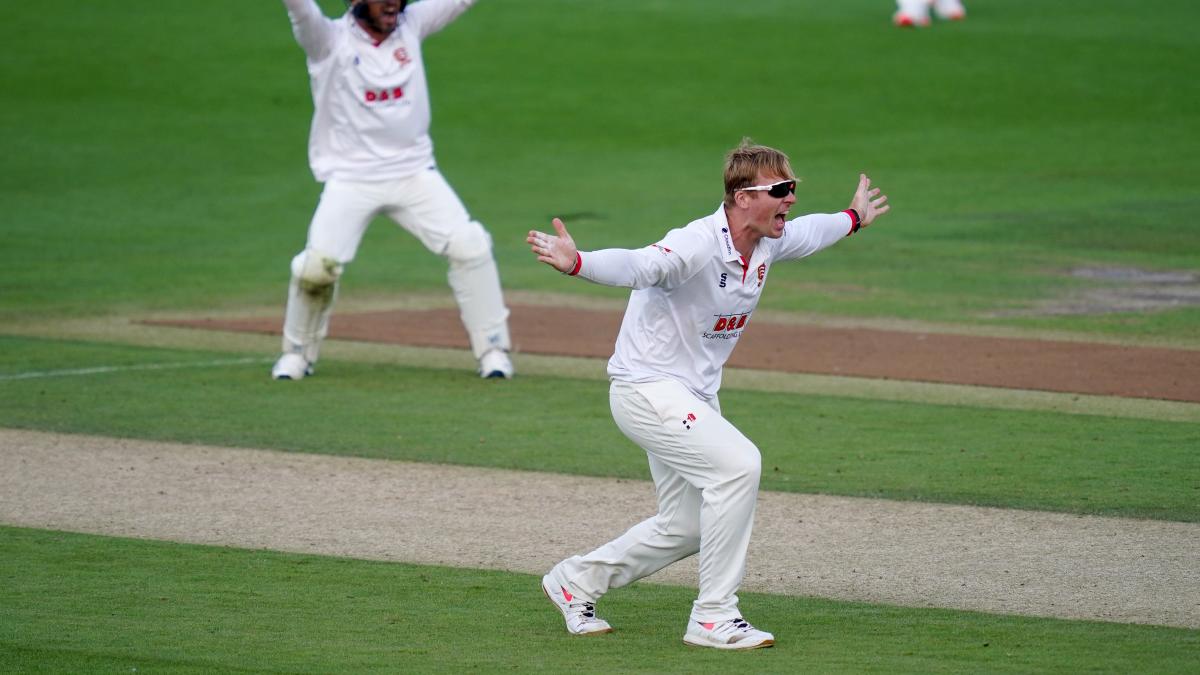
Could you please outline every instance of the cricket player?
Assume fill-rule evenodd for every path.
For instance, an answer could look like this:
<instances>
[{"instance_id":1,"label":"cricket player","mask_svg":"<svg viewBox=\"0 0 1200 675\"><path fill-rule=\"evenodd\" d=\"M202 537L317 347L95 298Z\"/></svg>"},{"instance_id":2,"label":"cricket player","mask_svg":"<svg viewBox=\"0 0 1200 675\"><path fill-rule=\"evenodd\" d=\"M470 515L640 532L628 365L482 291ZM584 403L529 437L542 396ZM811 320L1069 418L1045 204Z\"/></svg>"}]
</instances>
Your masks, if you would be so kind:
<instances>
[{"instance_id":1,"label":"cricket player","mask_svg":"<svg viewBox=\"0 0 1200 675\"><path fill-rule=\"evenodd\" d=\"M893 17L893 24L902 27L927 27L930 23L930 8L939 19L950 21L959 21L966 18L966 12L961 0L897 0L897 10Z\"/></svg>"},{"instance_id":2,"label":"cricket player","mask_svg":"<svg viewBox=\"0 0 1200 675\"><path fill-rule=\"evenodd\" d=\"M531 230L526 238L538 260L564 273L600 284L633 288L609 366L611 415L623 433L647 452L659 512L598 549L560 561L542 580L542 590L562 613L571 635L610 633L610 625L596 615L595 604L608 590L625 586L683 558L699 553L699 590L682 640L688 645L726 649L748 649L772 646L775 637L743 620L736 592L743 578L760 477L761 463L759 448L722 416L717 395L725 362L750 323L773 264L811 255L857 232L890 209L886 197L861 174L849 208L837 213L807 215L788 221L797 182L786 155L777 150L745 141L727 155L724 173L725 199L714 213L667 233L659 242L644 248L580 251L560 219L553 219L554 234Z\"/></svg>"},{"instance_id":3,"label":"cricket player","mask_svg":"<svg viewBox=\"0 0 1200 675\"><path fill-rule=\"evenodd\" d=\"M328 325L344 266L353 260L366 228L374 216L383 213L416 237L428 250L448 260L448 278L482 378L512 378L508 318L489 234L468 212L435 163L430 135L431 107L421 47L422 41L454 20L474 4L475 0L426 0L409 4L404 0L349 0L347 13L337 18L326 18L314 0L283 0L296 38L306 55L314 108L309 139L309 160L314 177L325 185L309 227L305 249L292 259L281 355L270 373L275 380L298 380L312 374Z\"/></svg>"}]
</instances>

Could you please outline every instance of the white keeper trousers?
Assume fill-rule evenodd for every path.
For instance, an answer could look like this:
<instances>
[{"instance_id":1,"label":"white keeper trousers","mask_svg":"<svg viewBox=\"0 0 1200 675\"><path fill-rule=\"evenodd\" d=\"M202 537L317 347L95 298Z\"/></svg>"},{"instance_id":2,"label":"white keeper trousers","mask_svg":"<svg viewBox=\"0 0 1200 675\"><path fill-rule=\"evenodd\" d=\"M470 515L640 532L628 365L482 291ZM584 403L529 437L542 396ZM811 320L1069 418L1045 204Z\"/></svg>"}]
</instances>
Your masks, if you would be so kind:
<instances>
[{"instance_id":1,"label":"white keeper trousers","mask_svg":"<svg viewBox=\"0 0 1200 675\"><path fill-rule=\"evenodd\" d=\"M507 320L509 312L504 302L490 236L481 224L471 218L462 202L437 168L432 166L425 170L403 178L370 182L331 180L326 183L308 231L306 249L319 251L343 264L351 262L372 219L381 212L413 235L432 253L447 258L449 265L447 276L476 358L492 348L511 349ZM290 298L285 325L285 351L288 341L302 344L323 338L332 302L331 298L323 307L304 307L303 298Z\"/></svg>"},{"instance_id":2,"label":"white keeper trousers","mask_svg":"<svg viewBox=\"0 0 1200 675\"><path fill-rule=\"evenodd\" d=\"M744 576L761 471L761 458L758 448L720 414L718 402L707 403L694 396L684 385L672 379L645 383L611 382L610 403L614 420L624 434L646 451L656 492L659 513L634 526L614 540L585 555L568 558L557 565L551 573L552 579L583 600L594 602L611 589L621 587L649 575L678 560L699 553L699 592L690 619L703 622L718 622L740 616L736 592Z\"/></svg>"}]
</instances>

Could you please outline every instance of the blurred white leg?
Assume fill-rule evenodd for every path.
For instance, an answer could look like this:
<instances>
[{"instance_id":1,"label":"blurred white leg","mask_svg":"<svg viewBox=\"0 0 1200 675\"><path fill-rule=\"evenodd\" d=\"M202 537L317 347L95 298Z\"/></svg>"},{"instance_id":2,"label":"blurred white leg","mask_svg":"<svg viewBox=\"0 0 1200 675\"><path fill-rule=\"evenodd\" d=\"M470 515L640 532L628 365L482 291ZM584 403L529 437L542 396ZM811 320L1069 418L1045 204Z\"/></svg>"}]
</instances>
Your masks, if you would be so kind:
<instances>
[{"instance_id":1,"label":"blurred white leg","mask_svg":"<svg viewBox=\"0 0 1200 675\"><path fill-rule=\"evenodd\" d=\"M293 258L283 330L282 355L272 370L274 379L298 379L312 373L312 366L317 360L321 344L326 335L343 265L354 259L358 245L371 219L380 207L384 192L375 183L353 183L331 180L325 186L309 227L306 249Z\"/></svg>"},{"instance_id":2,"label":"blurred white leg","mask_svg":"<svg viewBox=\"0 0 1200 675\"><path fill-rule=\"evenodd\" d=\"M486 377L496 372L502 377L512 377L512 367L507 355L512 346L508 325L509 312L504 301L498 270L493 256L491 236L482 225L471 218L462 203L438 170L431 168L398 183L396 197L397 205L388 209L388 215L419 239L431 251L447 259L449 266L447 279L460 310L460 317L467 333L474 356L481 361L481 374Z\"/></svg>"}]
</instances>

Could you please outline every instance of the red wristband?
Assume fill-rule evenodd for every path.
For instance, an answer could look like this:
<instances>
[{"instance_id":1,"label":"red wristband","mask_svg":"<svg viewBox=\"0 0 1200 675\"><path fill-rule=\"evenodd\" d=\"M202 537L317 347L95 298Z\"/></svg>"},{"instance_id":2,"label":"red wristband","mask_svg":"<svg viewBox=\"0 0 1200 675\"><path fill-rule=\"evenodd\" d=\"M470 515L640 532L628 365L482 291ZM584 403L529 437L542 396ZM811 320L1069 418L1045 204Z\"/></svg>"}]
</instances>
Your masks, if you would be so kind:
<instances>
[{"instance_id":1,"label":"red wristband","mask_svg":"<svg viewBox=\"0 0 1200 675\"><path fill-rule=\"evenodd\" d=\"M858 212L854 208L850 208L843 211L843 212L850 216L852 222L850 231L845 235L848 236L856 232L861 228L861 219Z\"/></svg>"},{"instance_id":2,"label":"red wristband","mask_svg":"<svg viewBox=\"0 0 1200 675\"><path fill-rule=\"evenodd\" d=\"M569 273L568 271L568 275L573 276L578 275L582 265L582 260L581 255L577 250L577 255L575 265L573 269Z\"/></svg>"}]
</instances>

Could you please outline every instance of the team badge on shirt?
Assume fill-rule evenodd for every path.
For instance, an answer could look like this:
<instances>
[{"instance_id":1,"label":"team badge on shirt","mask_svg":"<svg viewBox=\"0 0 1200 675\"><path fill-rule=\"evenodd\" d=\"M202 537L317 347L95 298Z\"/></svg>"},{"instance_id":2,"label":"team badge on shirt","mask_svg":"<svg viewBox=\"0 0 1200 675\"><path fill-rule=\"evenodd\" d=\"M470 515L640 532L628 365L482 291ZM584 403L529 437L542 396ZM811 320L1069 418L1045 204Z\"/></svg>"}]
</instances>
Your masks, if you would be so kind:
<instances>
[{"instance_id":1,"label":"team badge on shirt","mask_svg":"<svg viewBox=\"0 0 1200 675\"><path fill-rule=\"evenodd\" d=\"M394 51L393 54L394 58L403 66L410 64L412 60L407 51L402 45Z\"/></svg>"},{"instance_id":2,"label":"team badge on shirt","mask_svg":"<svg viewBox=\"0 0 1200 675\"><path fill-rule=\"evenodd\" d=\"M757 273L758 285L760 288L763 284L765 279L766 267L765 262L757 268Z\"/></svg>"}]
</instances>

